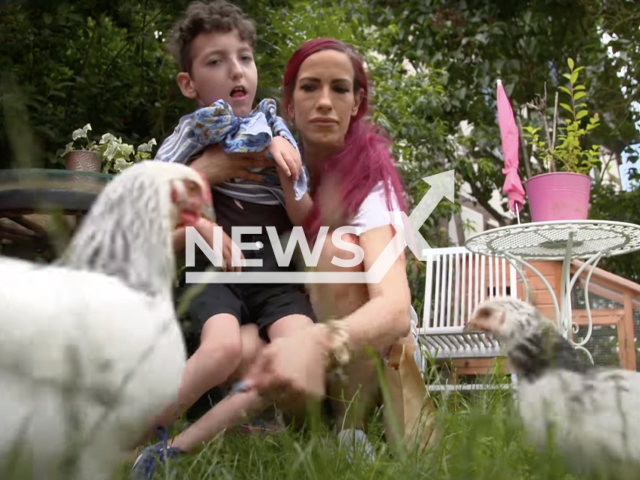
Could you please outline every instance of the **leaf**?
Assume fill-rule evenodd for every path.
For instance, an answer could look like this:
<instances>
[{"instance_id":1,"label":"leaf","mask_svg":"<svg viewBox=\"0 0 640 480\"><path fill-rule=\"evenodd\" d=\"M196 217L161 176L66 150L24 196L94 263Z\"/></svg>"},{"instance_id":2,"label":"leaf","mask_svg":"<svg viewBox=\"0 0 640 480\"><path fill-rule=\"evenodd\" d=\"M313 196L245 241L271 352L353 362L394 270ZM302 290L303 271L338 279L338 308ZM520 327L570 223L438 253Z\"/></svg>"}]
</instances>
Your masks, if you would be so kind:
<instances>
[{"instance_id":1,"label":"leaf","mask_svg":"<svg viewBox=\"0 0 640 480\"><path fill-rule=\"evenodd\" d=\"M582 92L577 92L574 96L574 100L578 100L586 96L586 92L580 91Z\"/></svg>"},{"instance_id":2,"label":"leaf","mask_svg":"<svg viewBox=\"0 0 640 480\"><path fill-rule=\"evenodd\" d=\"M72 139L75 140L79 138L87 138L87 132L92 129L90 124L86 124L85 126L80 129L75 130L72 134Z\"/></svg>"},{"instance_id":3,"label":"leaf","mask_svg":"<svg viewBox=\"0 0 640 480\"><path fill-rule=\"evenodd\" d=\"M584 90L587 88L583 85L578 85L574 86L574 91Z\"/></svg>"},{"instance_id":4,"label":"leaf","mask_svg":"<svg viewBox=\"0 0 640 480\"><path fill-rule=\"evenodd\" d=\"M583 118L588 115L588 111L586 110L582 110L578 112L576 116L576 119L579 120Z\"/></svg>"},{"instance_id":5,"label":"leaf","mask_svg":"<svg viewBox=\"0 0 640 480\"><path fill-rule=\"evenodd\" d=\"M572 58L568 58L568 65L571 70L573 70L574 66L574 62Z\"/></svg>"},{"instance_id":6,"label":"leaf","mask_svg":"<svg viewBox=\"0 0 640 480\"><path fill-rule=\"evenodd\" d=\"M578 78L578 73L579 72L575 71L571 74L570 78L570 82L572 85L576 83Z\"/></svg>"},{"instance_id":7,"label":"leaf","mask_svg":"<svg viewBox=\"0 0 640 480\"><path fill-rule=\"evenodd\" d=\"M562 86L557 87L562 91L568 94L569 95L571 95L571 91L567 88L568 87Z\"/></svg>"},{"instance_id":8,"label":"leaf","mask_svg":"<svg viewBox=\"0 0 640 480\"><path fill-rule=\"evenodd\" d=\"M154 145L156 145L156 141L153 137L149 142L141 144L136 151L141 152L151 152Z\"/></svg>"},{"instance_id":9,"label":"leaf","mask_svg":"<svg viewBox=\"0 0 640 480\"><path fill-rule=\"evenodd\" d=\"M121 158L119 158L115 160L114 165L114 169L119 173L126 169L127 168L133 165L133 162L130 162L125 160Z\"/></svg>"},{"instance_id":10,"label":"leaf","mask_svg":"<svg viewBox=\"0 0 640 480\"><path fill-rule=\"evenodd\" d=\"M566 110L570 113L573 114L573 110L568 104L564 103L560 103L560 106Z\"/></svg>"},{"instance_id":11,"label":"leaf","mask_svg":"<svg viewBox=\"0 0 640 480\"><path fill-rule=\"evenodd\" d=\"M106 150L103 155L103 156L109 160L113 160L114 157L117 149L117 145L114 143L109 143Z\"/></svg>"},{"instance_id":12,"label":"leaf","mask_svg":"<svg viewBox=\"0 0 640 480\"><path fill-rule=\"evenodd\" d=\"M86 132L81 129L76 129L72 134L72 140L76 140L79 138L85 138L87 137Z\"/></svg>"},{"instance_id":13,"label":"leaf","mask_svg":"<svg viewBox=\"0 0 640 480\"><path fill-rule=\"evenodd\" d=\"M117 151L125 158L130 158L130 157L134 152L134 148L133 146L128 144L120 143L118 146Z\"/></svg>"},{"instance_id":14,"label":"leaf","mask_svg":"<svg viewBox=\"0 0 640 480\"><path fill-rule=\"evenodd\" d=\"M63 152L60 156L63 158L70 152L73 151L73 142L69 142L68 145L67 143Z\"/></svg>"},{"instance_id":15,"label":"leaf","mask_svg":"<svg viewBox=\"0 0 640 480\"><path fill-rule=\"evenodd\" d=\"M110 142L118 142L118 140L113 134L109 133L105 133L101 138L99 143L102 144Z\"/></svg>"}]
</instances>

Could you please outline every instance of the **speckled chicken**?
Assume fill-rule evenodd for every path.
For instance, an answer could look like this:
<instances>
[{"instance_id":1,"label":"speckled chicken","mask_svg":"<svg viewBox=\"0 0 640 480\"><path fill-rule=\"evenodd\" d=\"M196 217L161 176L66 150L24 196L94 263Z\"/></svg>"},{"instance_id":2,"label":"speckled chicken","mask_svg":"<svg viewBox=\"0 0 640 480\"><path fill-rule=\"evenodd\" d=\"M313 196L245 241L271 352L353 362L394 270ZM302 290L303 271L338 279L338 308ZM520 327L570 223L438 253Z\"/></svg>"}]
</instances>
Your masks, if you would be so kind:
<instances>
[{"instance_id":1,"label":"speckled chicken","mask_svg":"<svg viewBox=\"0 0 640 480\"><path fill-rule=\"evenodd\" d=\"M175 276L175 257L171 235L177 224L191 225L200 218L201 211L212 209L208 183L194 170L183 165L157 162L144 162L131 167L112 180L101 193L61 258L52 265L38 265L21 260L0 258L0 472L0 478L91 480L110 480L119 465L148 426L148 419L176 397L186 360L186 351L172 301L172 281ZM9 471L10 463L20 458L19 466L31 469L30 473Z\"/></svg>"},{"instance_id":2,"label":"speckled chicken","mask_svg":"<svg viewBox=\"0 0 640 480\"><path fill-rule=\"evenodd\" d=\"M627 370L597 367L581 359L572 345L557 332L555 323L544 317L532 305L510 297L489 300L479 305L465 328L466 332L479 331L493 335L506 347L508 368L518 376L518 408L529 440L540 449L546 448L549 438L554 438L554 448L560 449L577 473L615 474L615 478L638 478L640 470L640 373Z\"/></svg>"}]
</instances>

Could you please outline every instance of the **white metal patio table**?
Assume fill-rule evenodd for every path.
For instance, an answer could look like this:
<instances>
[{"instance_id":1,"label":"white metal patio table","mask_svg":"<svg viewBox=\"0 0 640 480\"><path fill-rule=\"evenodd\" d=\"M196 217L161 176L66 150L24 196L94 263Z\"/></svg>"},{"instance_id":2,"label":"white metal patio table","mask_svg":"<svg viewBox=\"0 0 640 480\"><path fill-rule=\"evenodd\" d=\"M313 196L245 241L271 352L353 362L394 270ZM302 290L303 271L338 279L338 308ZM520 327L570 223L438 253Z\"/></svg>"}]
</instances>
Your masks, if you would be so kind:
<instances>
[{"instance_id":1,"label":"white metal patio table","mask_svg":"<svg viewBox=\"0 0 640 480\"><path fill-rule=\"evenodd\" d=\"M465 247L471 252L487 256L507 259L516 269L523 279L527 299L529 288L522 265L528 268L538 276L549 290L554 305L559 332L575 347L585 352L593 364L593 358L585 347L591 336L593 327L588 295L588 288L591 275L599 261L604 257L616 256L640 250L640 225L612 221L590 220L536 222L506 226L493 229L474 235L465 243ZM571 303L571 292L578 279L587 266L593 267L587 275L584 286L588 328L585 337L579 342L573 342L571 332L578 333L578 325L572 322ZM528 261L562 261L561 290L559 303L553 289L546 278ZM571 278L570 265L573 259L583 259L584 263Z\"/></svg>"}]
</instances>

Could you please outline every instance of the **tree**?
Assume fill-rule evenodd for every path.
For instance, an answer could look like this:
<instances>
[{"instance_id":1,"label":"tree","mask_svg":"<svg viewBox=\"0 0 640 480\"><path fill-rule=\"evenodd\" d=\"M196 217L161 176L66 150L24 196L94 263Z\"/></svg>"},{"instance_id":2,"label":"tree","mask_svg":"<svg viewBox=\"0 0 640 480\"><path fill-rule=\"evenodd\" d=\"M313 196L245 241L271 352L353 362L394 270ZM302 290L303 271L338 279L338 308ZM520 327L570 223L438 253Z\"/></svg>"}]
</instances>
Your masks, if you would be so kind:
<instances>
[{"instance_id":1,"label":"tree","mask_svg":"<svg viewBox=\"0 0 640 480\"><path fill-rule=\"evenodd\" d=\"M502 224L509 222L489 204L493 191L501 189L504 179L495 101L496 78L501 78L516 109L547 89L551 92L558 84L568 56L588 67L586 76L591 110L601 113L602 123L593 140L610 148L617 156L638 137L631 101L637 99L638 31L634 19L640 18L640 6L621 0L602 2L594 0L561 1L531 0L520 2L417 0L369 1L290 0L240 1L235 2L257 21L259 36L256 58L259 74L258 98L272 97L280 100L283 69L291 53L306 39L326 35L352 43L365 57L372 84L372 119L389 132L408 193L409 209L428 189L422 178L454 167L459 183L467 182L475 199ZM0 120L0 168L7 168L23 157L53 167L63 168L58 154L69 140L72 131L90 122L95 133L111 132L134 144L154 138L160 143L183 114L193 109L192 102L182 97L174 79L178 68L164 49L167 32L186 6L185 1L125 0L56 3L32 0L25 2L10 2L0 13L0 53L5 113L10 115L11 126L3 115ZM421 230L432 246L444 246L449 240L443 227L460 206L443 201ZM422 296L421 264L410 257L409 266L415 296ZM30 128L34 141L13 135L18 114ZM600 40L604 31L611 32L613 38L606 47ZM474 126L468 135L459 127L464 120ZM16 103L16 89L26 103L22 111ZM627 67L624 76L616 76L621 67ZM617 57L609 58L609 46ZM521 160L521 176L527 177Z\"/></svg>"},{"instance_id":2,"label":"tree","mask_svg":"<svg viewBox=\"0 0 640 480\"><path fill-rule=\"evenodd\" d=\"M118 0L112 2L90 0L86 2L49 2L31 1L11 4L0 12L0 40L3 45L0 57L3 84L19 90L26 103L29 124L39 148L35 162L51 167L62 166L58 153L70 139L71 131L91 122L94 132L110 132L136 144L154 137L159 141L171 132L181 115L193 108L192 102L183 97L174 81L178 68L164 49L167 32L186 7L185 2L149 0L140 1ZM241 6L262 25L259 49L262 87L267 90L278 85L275 72L282 72L282 64L272 60L281 58L279 32L269 27L272 19L282 17L280 10L290 8L290 2L283 0L269 0L257 5L253 1ZM12 166L15 153L10 146L5 122L10 120L3 115L0 125L0 168Z\"/></svg>"},{"instance_id":3,"label":"tree","mask_svg":"<svg viewBox=\"0 0 640 480\"><path fill-rule=\"evenodd\" d=\"M604 27L614 24L606 15L612 15L613 8L603 9L597 0L563 1L529 0L520 2L466 1L448 1L396 0L391 2L375 1L369 15L369 22L394 30L395 36L383 53L397 61L406 60L416 68L433 68L445 72L444 84L446 97L441 119L449 128L448 135L455 137L464 148L461 155L455 151L448 153L445 164L457 171L469 185L476 200L502 224L509 222L489 204L493 191L501 189L504 178L495 100L496 80L501 78L515 110L544 92L545 86L552 92L563 79L560 74L569 56L582 65L587 65L587 87L591 101L590 109L599 113L604 121L592 139L613 152L619 158L622 151L638 140L634 113L631 107L633 96L622 94L623 81L615 75L620 63L609 58L606 47L601 40ZM637 51L637 28L632 29L632 21L616 32L619 38L616 45L625 45L628 51ZM464 137L456 131L463 120L473 124L472 134ZM640 14L640 5L625 2L626 11L636 15ZM521 161L521 177L528 177Z\"/></svg>"},{"instance_id":4,"label":"tree","mask_svg":"<svg viewBox=\"0 0 640 480\"><path fill-rule=\"evenodd\" d=\"M640 224L640 188L627 192L616 193L611 186L603 185L592 192L592 201L590 211L590 218L631 223L636 225ZM640 251L616 257L605 257L598 263L598 267L621 276L636 283L640 283Z\"/></svg>"}]
</instances>

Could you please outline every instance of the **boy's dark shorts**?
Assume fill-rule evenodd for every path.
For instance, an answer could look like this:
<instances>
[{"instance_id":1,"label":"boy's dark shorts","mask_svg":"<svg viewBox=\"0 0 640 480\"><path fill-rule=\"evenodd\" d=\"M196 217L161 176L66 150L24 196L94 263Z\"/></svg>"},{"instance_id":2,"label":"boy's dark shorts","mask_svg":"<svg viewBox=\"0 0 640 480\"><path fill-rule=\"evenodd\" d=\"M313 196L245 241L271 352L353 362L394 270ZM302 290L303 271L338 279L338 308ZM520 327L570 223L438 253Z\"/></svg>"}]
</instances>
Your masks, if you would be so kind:
<instances>
[{"instance_id":1,"label":"boy's dark shorts","mask_svg":"<svg viewBox=\"0 0 640 480\"><path fill-rule=\"evenodd\" d=\"M316 323L316 318L309 299L302 285L294 284L221 284L213 283L206 286L190 303L187 312L193 331L201 331L206 321L212 316L225 313L233 315L242 325L252 323L257 325L260 335L264 340L268 342L267 331L269 326L284 317L291 315L305 315Z\"/></svg>"},{"instance_id":2,"label":"boy's dark shorts","mask_svg":"<svg viewBox=\"0 0 640 480\"><path fill-rule=\"evenodd\" d=\"M305 315L315 323L317 322L309 297L303 284L275 284L235 283L229 284L211 283L203 285L203 290L190 300L186 313L190 324L189 329L192 333L201 332L205 322L212 316L225 313L233 315L241 325L253 323L257 325L261 339L268 341L267 331L270 325L282 318L291 315ZM278 267L268 236L264 235L242 235L242 242L261 242L264 247L259 250L243 250L246 259L262 258L263 267L244 267L242 271L266 271L284 273L296 271L294 267ZM185 284L185 274L189 271L204 271L211 266L210 261L196 248L195 266L185 268L180 275L176 298L179 302L181 297L193 284Z\"/></svg>"}]
</instances>

